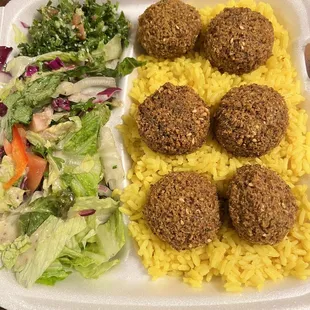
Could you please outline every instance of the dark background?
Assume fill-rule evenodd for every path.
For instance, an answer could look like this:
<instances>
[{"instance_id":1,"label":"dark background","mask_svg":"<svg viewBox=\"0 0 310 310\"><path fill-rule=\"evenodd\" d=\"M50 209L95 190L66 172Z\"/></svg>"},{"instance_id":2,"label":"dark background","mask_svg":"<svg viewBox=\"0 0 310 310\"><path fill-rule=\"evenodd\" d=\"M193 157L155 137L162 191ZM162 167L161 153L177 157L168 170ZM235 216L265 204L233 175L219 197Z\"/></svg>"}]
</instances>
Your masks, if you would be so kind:
<instances>
[{"instance_id":1,"label":"dark background","mask_svg":"<svg viewBox=\"0 0 310 310\"><path fill-rule=\"evenodd\" d=\"M0 0L0 6L5 6L9 1L10 0Z\"/></svg>"}]
</instances>

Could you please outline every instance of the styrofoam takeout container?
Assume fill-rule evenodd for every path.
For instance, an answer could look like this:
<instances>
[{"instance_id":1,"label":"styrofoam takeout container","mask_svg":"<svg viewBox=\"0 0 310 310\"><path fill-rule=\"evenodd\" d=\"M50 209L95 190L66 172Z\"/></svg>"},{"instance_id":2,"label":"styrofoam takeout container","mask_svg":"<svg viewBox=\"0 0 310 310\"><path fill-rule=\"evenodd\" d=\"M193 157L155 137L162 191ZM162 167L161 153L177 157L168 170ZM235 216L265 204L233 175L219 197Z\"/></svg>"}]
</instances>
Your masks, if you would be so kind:
<instances>
[{"instance_id":1,"label":"styrofoam takeout container","mask_svg":"<svg viewBox=\"0 0 310 310\"><path fill-rule=\"evenodd\" d=\"M220 280L205 283L202 289L193 289L177 279L168 277L152 282L149 277L136 254L133 243L129 240L124 251L121 264L110 271L97 280L86 280L77 274L70 275L65 281L59 283L54 287L36 285L30 289L26 289L18 285L12 273L4 271L0 271L0 306L10 310L19 310L34 309L43 310L70 309L74 310L99 309L124 309L128 310L145 309L223 309L227 310L238 309L310 309L310 281L301 281L290 278L274 283L268 282L262 292L251 289L247 289L241 294L226 293ZM310 41L310 0L264 0L271 4L278 19L289 31L291 42L291 52L294 64L297 68L307 102L310 97L310 81L307 76L304 56L304 48ZM46 4L48 0L13 0L5 7L0 9L0 44L16 48L12 26L13 22L20 27L20 21L30 24L37 13L36 10L42 5ZM135 30L138 16L155 0L119 0L120 8L132 22L133 27L129 47L125 52L125 56L136 56L139 50L135 43ZM121 138L114 126L121 122L121 115L128 111L130 101L128 94L134 74L121 80L123 107L114 111L109 124L113 130L123 161L125 169L129 168L130 162L122 145ZM192 0L191 3L197 7L212 6L218 3L224 3L228 0ZM310 107L304 106L310 115Z\"/></svg>"}]
</instances>

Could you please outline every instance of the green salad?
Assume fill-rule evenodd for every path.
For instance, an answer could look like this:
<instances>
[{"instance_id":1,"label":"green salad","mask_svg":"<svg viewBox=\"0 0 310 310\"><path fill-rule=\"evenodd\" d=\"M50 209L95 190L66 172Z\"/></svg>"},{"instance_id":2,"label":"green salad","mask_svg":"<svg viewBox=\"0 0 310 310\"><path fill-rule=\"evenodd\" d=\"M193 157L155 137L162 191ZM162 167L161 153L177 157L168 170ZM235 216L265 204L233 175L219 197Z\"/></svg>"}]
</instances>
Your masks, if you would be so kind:
<instances>
[{"instance_id":1,"label":"green salad","mask_svg":"<svg viewBox=\"0 0 310 310\"><path fill-rule=\"evenodd\" d=\"M119 201L112 191L123 186L124 173L111 130L106 126L112 110L120 105L118 80L143 64L133 58L120 59L128 43L130 25L123 12L119 13L117 5L108 3L99 4L94 0L86 0L83 4L70 0L60 0L55 7L50 2L39 10L40 15L29 28L27 41L19 45L19 55L7 62L8 56L13 49L0 46L0 249L0 254L3 267L15 273L17 281L27 288L36 283L52 285L76 271L86 278L97 278L120 262L119 254L125 243L126 236L123 218L119 210Z\"/></svg>"}]
</instances>

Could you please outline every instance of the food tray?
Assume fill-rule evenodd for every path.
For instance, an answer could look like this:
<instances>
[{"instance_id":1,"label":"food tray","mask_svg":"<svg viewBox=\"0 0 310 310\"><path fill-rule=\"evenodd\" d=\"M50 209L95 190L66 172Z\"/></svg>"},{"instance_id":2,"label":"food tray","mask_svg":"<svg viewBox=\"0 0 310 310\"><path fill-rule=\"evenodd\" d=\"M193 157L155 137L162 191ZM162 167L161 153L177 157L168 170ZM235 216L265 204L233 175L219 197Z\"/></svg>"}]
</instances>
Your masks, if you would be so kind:
<instances>
[{"instance_id":1,"label":"food tray","mask_svg":"<svg viewBox=\"0 0 310 310\"><path fill-rule=\"evenodd\" d=\"M86 280L77 274L73 274L69 278L53 287L37 285L30 289L25 289L18 284L11 272L0 271L0 306L10 310L36 309L41 310L72 309L76 310L83 309L180 309L184 308L197 309L223 309L227 310L236 309L310 309L310 281L302 281L289 278L275 283L268 281L262 292L251 289L246 289L240 294L225 292L219 279L209 283L205 283L201 289L194 289L177 279L168 277L152 282L136 254L133 243L130 239L122 254L122 263L97 280ZM304 57L305 44L310 43L310 0L264 0L271 4L278 19L288 30L291 38L291 54L299 75L306 100L306 110L310 116L310 107L307 103L310 99L310 81L307 75ZM20 21L30 24L36 14L36 10L48 0L13 0L5 7L0 9L0 45L16 47L12 24L20 25ZM126 170L129 170L130 162L123 147L121 138L114 126L121 122L121 115L127 112L130 105L128 94L135 74L120 80L120 86L123 90L122 95L123 107L114 110L109 125L112 129ZM130 45L126 50L124 56L135 56L140 52L135 43L135 31L138 16L154 1L146 0L119 0L120 7L131 21L133 26L130 41ZM197 7L210 6L225 2L225 0L197 0L189 2ZM310 177L304 181L310 185Z\"/></svg>"}]
</instances>

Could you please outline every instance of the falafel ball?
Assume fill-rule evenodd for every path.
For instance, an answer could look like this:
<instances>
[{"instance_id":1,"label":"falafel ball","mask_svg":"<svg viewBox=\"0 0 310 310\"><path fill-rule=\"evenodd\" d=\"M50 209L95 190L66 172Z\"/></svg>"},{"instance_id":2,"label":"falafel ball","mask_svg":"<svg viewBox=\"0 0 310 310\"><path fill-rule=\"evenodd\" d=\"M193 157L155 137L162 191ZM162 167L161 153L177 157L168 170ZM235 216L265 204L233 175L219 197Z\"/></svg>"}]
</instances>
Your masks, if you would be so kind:
<instances>
[{"instance_id":1,"label":"falafel ball","mask_svg":"<svg viewBox=\"0 0 310 310\"><path fill-rule=\"evenodd\" d=\"M193 7L178 0L162 0L147 8L146 10L139 18L137 33L137 38L139 42L149 55L159 58L173 58L182 56L194 48L195 43L202 27L202 24L200 16L197 10Z\"/></svg>"},{"instance_id":2,"label":"falafel ball","mask_svg":"<svg viewBox=\"0 0 310 310\"><path fill-rule=\"evenodd\" d=\"M284 99L278 92L271 88L263 85L252 84L231 89L222 99L219 107L215 114L214 121L214 131L217 141L229 152L235 156L248 157L258 157L265 154L278 145L285 134L288 126L288 109Z\"/></svg>"},{"instance_id":3,"label":"falafel ball","mask_svg":"<svg viewBox=\"0 0 310 310\"><path fill-rule=\"evenodd\" d=\"M280 242L287 234L293 226L296 219L297 211L297 204L292 192L288 185L273 171L258 165L249 165L239 168L229 187L229 211L233 225L241 238L243 238L253 243L274 245Z\"/></svg>"},{"instance_id":4,"label":"falafel ball","mask_svg":"<svg viewBox=\"0 0 310 310\"><path fill-rule=\"evenodd\" d=\"M210 124L210 113L205 103L192 88L185 86L175 86L170 83L166 83L152 95L147 98L143 103L139 105L138 112L136 118L139 132L141 137L148 146L154 151L169 155L178 155L192 152L203 145L207 137Z\"/></svg>"},{"instance_id":5,"label":"falafel ball","mask_svg":"<svg viewBox=\"0 0 310 310\"><path fill-rule=\"evenodd\" d=\"M152 231L156 235L161 239L169 244L178 251L192 248L209 243L215 238L220 226L220 215L219 204L216 192L216 188L203 176L194 172L174 172L165 176L151 187L149 197L143 212L144 216Z\"/></svg>"},{"instance_id":6,"label":"falafel ball","mask_svg":"<svg viewBox=\"0 0 310 310\"><path fill-rule=\"evenodd\" d=\"M234 8L227 8L222 12L212 19L205 33L202 37L202 52L210 62L212 66L217 67L219 71L234 74L241 75L245 73L249 73L265 63L272 54L272 50L274 42L274 30L271 22L261 14L253 11L248 8Z\"/></svg>"}]
</instances>

